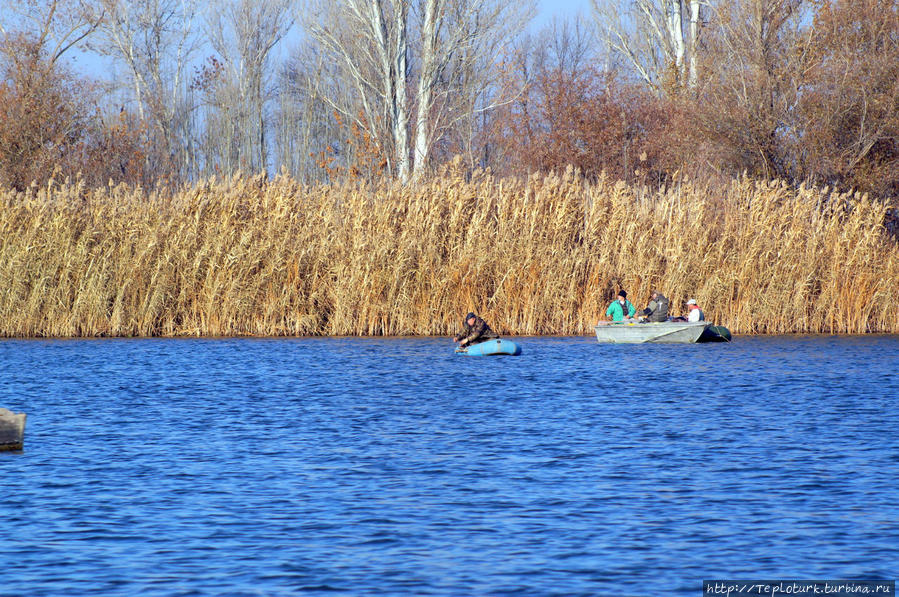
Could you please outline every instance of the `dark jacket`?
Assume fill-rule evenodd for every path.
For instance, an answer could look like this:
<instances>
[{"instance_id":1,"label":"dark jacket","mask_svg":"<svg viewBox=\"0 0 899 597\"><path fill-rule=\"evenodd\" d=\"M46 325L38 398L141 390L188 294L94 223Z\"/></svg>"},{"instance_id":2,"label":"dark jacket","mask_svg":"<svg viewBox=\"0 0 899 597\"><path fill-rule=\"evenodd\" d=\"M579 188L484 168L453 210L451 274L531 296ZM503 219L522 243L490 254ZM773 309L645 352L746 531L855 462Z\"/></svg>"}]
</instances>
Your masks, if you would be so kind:
<instances>
[{"instance_id":1,"label":"dark jacket","mask_svg":"<svg viewBox=\"0 0 899 597\"><path fill-rule=\"evenodd\" d=\"M469 326L467 320L463 323L464 329L453 339L456 341L464 340L468 344L472 344L499 337L482 318L475 316L475 321L473 325Z\"/></svg>"},{"instance_id":2,"label":"dark jacket","mask_svg":"<svg viewBox=\"0 0 899 597\"><path fill-rule=\"evenodd\" d=\"M649 322L664 322L668 320L668 311L669 301L663 294L657 294L657 298L654 300L650 300L648 307L643 312L648 318Z\"/></svg>"}]
</instances>

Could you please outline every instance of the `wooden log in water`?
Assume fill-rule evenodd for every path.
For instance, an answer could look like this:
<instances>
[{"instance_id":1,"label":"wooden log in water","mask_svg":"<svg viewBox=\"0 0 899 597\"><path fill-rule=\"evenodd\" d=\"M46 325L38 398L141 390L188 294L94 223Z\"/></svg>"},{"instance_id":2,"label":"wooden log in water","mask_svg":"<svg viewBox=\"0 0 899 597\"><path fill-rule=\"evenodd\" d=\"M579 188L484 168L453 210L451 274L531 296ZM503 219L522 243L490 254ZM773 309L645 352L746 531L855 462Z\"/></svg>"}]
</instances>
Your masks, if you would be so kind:
<instances>
[{"instance_id":1,"label":"wooden log in water","mask_svg":"<svg viewBox=\"0 0 899 597\"><path fill-rule=\"evenodd\" d=\"M26 417L26 413L15 413L4 408L0 408L0 451L17 451L23 449Z\"/></svg>"}]
</instances>

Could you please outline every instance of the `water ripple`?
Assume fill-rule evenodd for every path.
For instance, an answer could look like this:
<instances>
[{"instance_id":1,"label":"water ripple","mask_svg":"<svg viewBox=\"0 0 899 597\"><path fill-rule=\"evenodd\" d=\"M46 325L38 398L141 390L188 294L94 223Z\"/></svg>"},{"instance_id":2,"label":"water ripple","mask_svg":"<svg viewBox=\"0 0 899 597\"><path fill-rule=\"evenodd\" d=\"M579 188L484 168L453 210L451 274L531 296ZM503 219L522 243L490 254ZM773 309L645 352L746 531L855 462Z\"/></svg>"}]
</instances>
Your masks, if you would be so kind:
<instances>
[{"instance_id":1,"label":"water ripple","mask_svg":"<svg viewBox=\"0 0 899 597\"><path fill-rule=\"evenodd\" d=\"M398 339L0 341L0 405L29 412L26 452L0 455L3 481L0 595L418 594L443 595L696 595L702 578L897 578L899 511L894 473L899 462L899 436L893 414L899 390L899 338L855 337L740 338L732 344L696 346L603 346L588 338L524 338L521 358L483 359L456 357L445 339Z\"/></svg>"}]
</instances>

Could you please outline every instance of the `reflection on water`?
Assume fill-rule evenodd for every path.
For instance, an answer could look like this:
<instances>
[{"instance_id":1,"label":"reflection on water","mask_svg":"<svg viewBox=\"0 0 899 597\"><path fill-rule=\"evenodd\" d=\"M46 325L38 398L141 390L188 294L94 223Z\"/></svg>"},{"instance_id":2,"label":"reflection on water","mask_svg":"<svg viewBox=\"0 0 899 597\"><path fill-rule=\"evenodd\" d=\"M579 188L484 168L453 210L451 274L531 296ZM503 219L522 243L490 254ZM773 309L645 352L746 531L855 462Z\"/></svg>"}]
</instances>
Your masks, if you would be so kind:
<instances>
[{"instance_id":1,"label":"reflection on water","mask_svg":"<svg viewBox=\"0 0 899 597\"><path fill-rule=\"evenodd\" d=\"M899 427L894 414L899 388L899 338L739 338L729 345L607 346L588 338L523 338L521 357L478 358L456 356L446 339L0 341L0 406L29 413L25 453L0 455L3 479L0 594L278 594L337 591L353 594L697 595L702 578L897 578Z\"/></svg>"}]
</instances>

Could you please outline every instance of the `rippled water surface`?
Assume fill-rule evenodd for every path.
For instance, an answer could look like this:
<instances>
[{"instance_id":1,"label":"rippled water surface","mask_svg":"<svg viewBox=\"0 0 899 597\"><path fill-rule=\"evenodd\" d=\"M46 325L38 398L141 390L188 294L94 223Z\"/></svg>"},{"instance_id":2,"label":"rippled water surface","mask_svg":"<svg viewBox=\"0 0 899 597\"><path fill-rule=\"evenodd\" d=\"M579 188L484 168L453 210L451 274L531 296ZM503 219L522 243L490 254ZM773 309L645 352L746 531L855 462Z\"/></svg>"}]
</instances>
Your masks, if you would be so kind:
<instances>
[{"instance_id":1,"label":"rippled water surface","mask_svg":"<svg viewBox=\"0 0 899 597\"><path fill-rule=\"evenodd\" d=\"M605 346L590 338L522 338L522 357L457 357L446 339L383 339L0 341L0 406L29 413L24 453L0 453L0 595L276 595L300 593L482 595L699 595L702 578L897 578L899 574L899 422L899 337L737 338L731 345Z\"/></svg>"}]
</instances>

